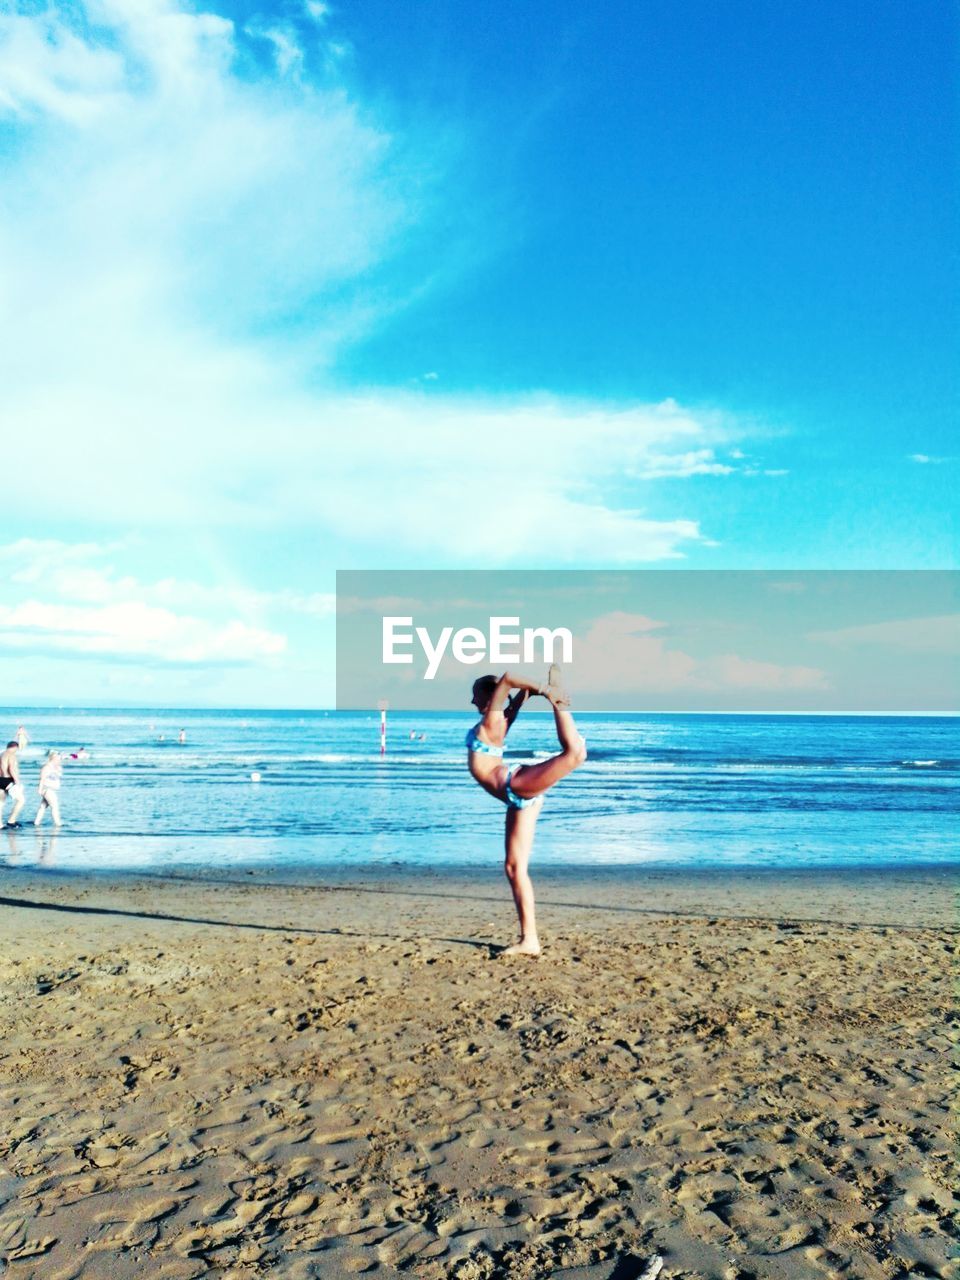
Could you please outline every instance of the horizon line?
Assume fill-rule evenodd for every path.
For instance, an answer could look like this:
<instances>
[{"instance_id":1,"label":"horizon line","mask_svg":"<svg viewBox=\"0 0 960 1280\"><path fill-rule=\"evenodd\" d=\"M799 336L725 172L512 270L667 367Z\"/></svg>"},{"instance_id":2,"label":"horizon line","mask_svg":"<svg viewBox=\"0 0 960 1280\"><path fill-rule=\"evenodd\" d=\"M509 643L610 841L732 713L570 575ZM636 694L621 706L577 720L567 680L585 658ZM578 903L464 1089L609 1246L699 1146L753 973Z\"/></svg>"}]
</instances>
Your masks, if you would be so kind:
<instances>
[{"instance_id":1,"label":"horizon line","mask_svg":"<svg viewBox=\"0 0 960 1280\"><path fill-rule=\"evenodd\" d=\"M198 712L230 712L254 714L380 714L376 704L357 707L320 706L310 707L286 706L185 705L158 703L108 703L96 704L80 702L51 703L0 704L0 711L9 711L21 715L26 712L74 711L87 710L91 711ZM618 709L577 707L577 714L603 715L740 716L800 717L889 718L960 719L960 710L919 711L785 710L718 710L622 708ZM441 714L472 714L467 707L398 708L392 709L394 715ZM553 713L541 708L526 708L526 714L549 716Z\"/></svg>"}]
</instances>

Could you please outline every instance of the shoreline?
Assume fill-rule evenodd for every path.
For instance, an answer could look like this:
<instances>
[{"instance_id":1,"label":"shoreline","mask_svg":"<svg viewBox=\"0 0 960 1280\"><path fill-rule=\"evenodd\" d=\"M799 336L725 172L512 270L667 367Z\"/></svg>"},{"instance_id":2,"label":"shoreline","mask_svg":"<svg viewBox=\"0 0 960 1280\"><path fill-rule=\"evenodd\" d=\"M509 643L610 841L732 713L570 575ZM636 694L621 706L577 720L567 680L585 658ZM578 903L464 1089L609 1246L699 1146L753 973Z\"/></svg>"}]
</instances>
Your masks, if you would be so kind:
<instances>
[{"instance_id":1,"label":"shoreline","mask_svg":"<svg viewBox=\"0 0 960 1280\"><path fill-rule=\"evenodd\" d=\"M616 914L685 915L693 918L786 919L856 924L868 927L960 929L960 864L863 864L842 866L773 868L766 866L696 867L599 864L593 867L547 864L531 868L539 908L544 918L553 909L565 914ZM460 901L510 902L502 867L385 865L373 863L358 865L302 864L258 866L233 864L213 868L187 864L154 870L106 868L102 869L0 865L0 895L17 885L88 893L96 887L114 893L181 886L292 890L366 894L437 895Z\"/></svg>"}]
</instances>

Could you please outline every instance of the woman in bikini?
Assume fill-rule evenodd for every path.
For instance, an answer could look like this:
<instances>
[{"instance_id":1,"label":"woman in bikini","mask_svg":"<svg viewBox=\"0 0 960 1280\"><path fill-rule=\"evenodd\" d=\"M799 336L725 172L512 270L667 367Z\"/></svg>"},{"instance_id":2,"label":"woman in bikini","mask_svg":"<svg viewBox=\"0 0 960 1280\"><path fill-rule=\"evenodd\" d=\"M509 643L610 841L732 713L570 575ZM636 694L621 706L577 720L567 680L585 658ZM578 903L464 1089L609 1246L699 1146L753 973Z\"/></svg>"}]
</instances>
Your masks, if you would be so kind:
<instances>
[{"instance_id":1,"label":"woman in bikini","mask_svg":"<svg viewBox=\"0 0 960 1280\"><path fill-rule=\"evenodd\" d=\"M539 685L510 675L481 677L474 683L472 702L483 718L467 733L468 766L473 777L486 791L506 805L505 869L519 917L520 941L504 949L501 954L538 956L541 949L536 927L534 895L527 868L544 793L587 759L586 744L577 730L569 709L569 699L560 686L558 667L551 666L547 685ZM505 737L528 696L543 695L552 704L561 752L537 764L508 767L503 762Z\"/></svg>"}]
</instances>

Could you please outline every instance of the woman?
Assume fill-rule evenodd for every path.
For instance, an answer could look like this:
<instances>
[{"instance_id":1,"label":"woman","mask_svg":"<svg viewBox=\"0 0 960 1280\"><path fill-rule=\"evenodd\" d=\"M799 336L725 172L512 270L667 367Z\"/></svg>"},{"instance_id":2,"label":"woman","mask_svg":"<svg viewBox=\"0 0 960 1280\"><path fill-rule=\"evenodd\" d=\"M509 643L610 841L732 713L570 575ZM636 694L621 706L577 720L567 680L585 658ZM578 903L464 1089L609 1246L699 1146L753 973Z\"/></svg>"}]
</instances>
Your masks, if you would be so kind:
<instances>
[{"instance_id":1,"label":"woman","mask_svg":"<svg viewBox=\"0 0 960 1280\"><path fill-rule=\"evenodd\" d=\"M527 870L543 794L587 759L586 746L568 709L569 699L559 685L559 667L550 667L547 685L537 685L505 673L501 678L487 675L474 682L472 702L483 718L467 733L468 766L474 779L489 793L507 805L505 848L505 869L519 917L520 941L504 949L501 954L539 956L541 948L537 933L533 889ZM552 703L561 752L542 762L510 768L503 763L505 737L529 695L542 695Z\"/></svg>"},{"instance_id":2,"label":"woman","mask_svg":"<svg viewBox=\"0 0 960 1280\"><path fill-rule=\"evenodd\" d=\"M40 799L40 804L35 820L35 826L40 826L48 809L50 810L54 826L59 828L61 824L58 795L62 779L63 767L61 753L54 749L48 751L47 758L41 769L38 788Z\"/></svg>"}]
</instances>

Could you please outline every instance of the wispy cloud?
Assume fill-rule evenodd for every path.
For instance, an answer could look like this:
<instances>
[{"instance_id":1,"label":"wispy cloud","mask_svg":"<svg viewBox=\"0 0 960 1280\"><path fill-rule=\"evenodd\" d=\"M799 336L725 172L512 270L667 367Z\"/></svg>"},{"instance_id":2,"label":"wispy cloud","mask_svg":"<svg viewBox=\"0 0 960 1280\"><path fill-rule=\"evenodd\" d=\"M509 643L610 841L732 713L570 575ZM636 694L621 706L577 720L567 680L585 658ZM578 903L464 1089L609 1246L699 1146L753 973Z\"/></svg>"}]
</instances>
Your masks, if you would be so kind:
<instances>
[{"instance_id":1,"label":"wispy cloud","mask_svg":"<svg viewBox=\"0 0 960 1280\"><path fill-rule=\"evenodd\" d=\"M574 669L577 687L588 694L622 692L625 696L643 692L692 691L700 694L747 691L780 693L829 688L826 672L811 666L785 664L727 653L697 657L675 646L661 632L667 624L645 616L616 611L597 618L583 637L576 640Z\"/></svg>"},{"instance_id":2,"label":"wispy cloud","mask_svg":"<svg viewBox=\"0 0 960 1280\"><path fill-rule=\"evenodd\" d=\"M95 606L79 606L50 604L32 600L13 607L0 605L0 647L38 653L69 653L75 656L91 655L150 660L154 663L232 664L243 663L280 655L287 645L284 636L252 628L236 620L218 626L197 617L176 614L170 610L136 603Z\"/></svg>"},{"instance_id":3,"label":"wispy cloud","mask_svg":"<svg viewBox=\"0 0 960 1280\"><path fill-rule=\"evenodd\" d=\"M260 664L286 653L288 641L282 622L300 618L306 621L331 618L336 608L333 594L304 593L282 588L267 592L222 582L201 582L170 577L148 582L116 569L112 561L125 550L122 545L70 544L56 540L21 539L0 547L0 573L4 582L0 596L0 647L37 655L110 656L166 664Z\"/></svg>"},{"instance_id":4,"label":"wispy cloud","mask_svg":"<svg viewBox=\"0 0 960 1280\"><path fill-rule=\"evenodd\" d=\"M330 313L354 304L331 296L338 284L376 266L389 251L392 239L413 216L403 178L415 163L383 127L367 117L336 82L313 75L292 86L287 73L306 54L293 27L241 30L220 14L188 12L165 0L100 0L86 12L67 5L0 15L0 103L7 108L6 128L18 130L28 143L6 169L7 216L0 245L8 314L20 316L20 346L36 346L38 326L54 326L42 354L58 350L53 340L68 329L76 367L94 359L97 371L124 369L134 355L133 371L196 348L197 329L237 335L252 326L291 317L326 293ZM326 324L311 344L312 359L328 355L334 335ZM162 337L160 348L140 350L141 339Z\"/></svg>"},{"instance_id":5,"label":"wispy cloud","mask_svg":"<svg viewBox=\"0 0 960 1280\"><path fill-rule=\"evenodd\" d=\"M175 525L255 529L296 526L356 547L358 556L428 556L447 564L628 564L680 558L695 544L714 545L698 522L694 496L667 513L650 503L650 486L665 478L727 477L739 467L737 443L752 429L731 416L674 403L611 405L536 396L470 398L438 394L430 372L417 392L335 390L329 373L338 353L425 286L423 258L401 271L409 246L431 223L432 176L444 169L444 129L404 133L352 98L331 68L336 59L329 12L322 3L240 29L228 16L179 8L172 0L90 0L86 10L66 2L38 11L26 3L0 17L0 114L13 142L0 184L0 325L6 370L0 384L7 467L33 473L42 441L43 483L12 490L4 504L8 526L53 519L90 530Z\"/></svg>"},{"instance_id":6,"label":"wispy cloud","mask_svg":"<svg viewBox=\"0 0 960 1280\"><path fill-rule=\"evenodd\" d=\"M809 633L808 638L840 648L857 648L863 646L880 646L917 654L932 653L960 655L960 613L932 616L898 619Z\"/></svg>"},{"instance_id":7,"label":"wispy cloud","mask_svg":"<svg viewBox=\"0 0 960 1280\"><path fill-rule=\"evenodd\" d=\"M646 460L639 474L645 479L654 479L670 477L685 477L697 475L728 475L733 473L735 468L716 459L713 449L703 448L670 455L661 455L651 454Z\"/></svg>"},{"instance_id":8,"label":"wispy cloud","mask_svg":"<svg viewBox=\"0 0 960 1280\"><path fill-rule=\"evenodd\" d=\"M687 445L691 438L717 438L736 431L736 424L674 407L581 405L543 397L481 402L394 392L361 396L319 395L280 389L273 380L239 368L233 378L197 369L194 395L177 395L176 413L170 412L170 396L157 400L114 385L73 383L69 429L41 391L21 408L21 421L57 441L45 464L45 481L56 494L57 514L92 524L166 525L187 521L221 528L240 523L253 528L305 524L381 556L431 552L439 564L636 563L676 558L703 537L698 520L684 514L668 519L648 515L637 502L646 492L634 488L631 503L617 498L626 471L642 476L649 465L661 476L671 473L666 461L676 449L675 475L694 474ZM137 438L103 440L102 422L139 420ZM91 466L91 444L108 448L108 467Z\"/></svg>"},{"instance_id":9,"label":"wispy cloud","mask_svg":"<svg viewBox=\"0 0 960 1280\"><path fill-rule=\"evenodd\" d=\"M144 604L175 608L198 608L205 612L230 609L245 615L291 613L315 617L331 617L336 611L335 593L305 593L283 588L263 592L235 583L197 581L172 577L146 582L114 568L115 554L125 552L124 544L68 543L59 540L22 538L0 547L0 564L6 597L22 588L63 601L88 604Z\"/></svg>"}]
</instances>

